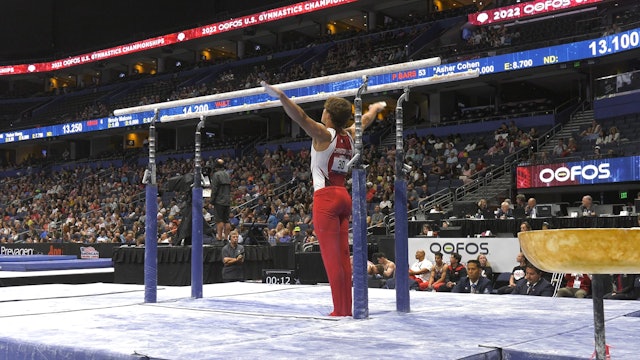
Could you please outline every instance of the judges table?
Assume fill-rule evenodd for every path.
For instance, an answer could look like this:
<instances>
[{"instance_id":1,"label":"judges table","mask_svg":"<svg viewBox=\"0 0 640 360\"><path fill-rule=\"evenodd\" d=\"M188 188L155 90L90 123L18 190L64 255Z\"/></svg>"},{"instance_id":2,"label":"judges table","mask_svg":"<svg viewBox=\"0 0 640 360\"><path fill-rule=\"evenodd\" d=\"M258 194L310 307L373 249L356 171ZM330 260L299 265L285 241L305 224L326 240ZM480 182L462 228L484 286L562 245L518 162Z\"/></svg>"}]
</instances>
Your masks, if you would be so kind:
<instances>
[{"instance_id":1,"label":"judges table","mask_svg":"<svg viewBox=\"0 0 640 360\"><path fill-rule=\"evenodd\" d=\"M245 245L245 254L244 271L246 280L262 280L262 269L294 270L298 281L303 284L327 283L328 281L319 249L308 252L297 252L292 243L274 246L264 245ZM158 250L158 284L166 286L185 286L191 284L191 246L185 246L160 246ZM134 247L120 247L114 249L113 258L115 271L114 278L114 283L144 284L144 265L145 249ZM221 251L223 246L204 246L203 251L203 284L221 282L222 262ZM368 258L371 258L371 254L379 250L393 254L393 237L385 236L368 245Z\"/></svg>"},{"instance_id":2,"label":"judges table","mask_svg":"<svg viewBox=\"0 0 640 360\"><path fill-rule=\"evenodd\" d=\"M576 218L568 217L537 218L519 219L489 219L485 220L475 219L449 219L450 226L460 226L459 233L454 235L464 237L477 235L489 230L494 234L507 234L516 235L522 222L526 221L531 225L533 230L538 230L542 228L543 222L548 222L554 228L626 228L638 226L637 216L601 216L597 217L580 217ZM419 234L424 223L434 223L425 219L424 221L409 221L409 236L413 236Z\"/></svg>"},{"instance_id":3,"label":"judges table","mask_svg":"<svg viewBox=\"0 0 640 360\"><path fill-rule=\"evenodd\" d=\"M173 286L185 286L191 284L191 254L192 250L190 246L179 247L169 246L160 246L158 250L157 263L158 285ZM134 247L120 247L113 250L113 260L115 269L114 282L118 283L139 284L144 284L144 267L145 249ZM281 266L289 266L286 256L278 256L286 260L281 260L279 264L274 264L273 255L289 251L288 247L271 247L267 245L245 245L245 260L244 264L245 280L261 279L262 269L273 268L274 265ZM203 283L211 283L222 282L222 246L204 246L203 251Z\"/></svg>"}]
</instances>

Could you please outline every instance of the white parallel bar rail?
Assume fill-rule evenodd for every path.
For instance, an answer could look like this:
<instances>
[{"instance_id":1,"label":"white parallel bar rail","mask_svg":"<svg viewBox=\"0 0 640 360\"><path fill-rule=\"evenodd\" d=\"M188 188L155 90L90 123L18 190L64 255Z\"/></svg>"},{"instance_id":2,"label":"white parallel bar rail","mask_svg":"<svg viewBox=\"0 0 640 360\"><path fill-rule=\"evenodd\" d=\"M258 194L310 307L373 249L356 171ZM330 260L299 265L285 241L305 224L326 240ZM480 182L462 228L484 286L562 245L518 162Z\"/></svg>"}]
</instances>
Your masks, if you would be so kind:
<instances>
[{"instance_id":1,"label":"white parallel bar rail","mask_svg":"<svg viewBox=\"0 0 640 360\"><path fill-rule=\"evenodd\" d=\"M368 92L373 93L412 87L428 85L446 82L470 79L479 77L479 71L470 71L426 78L386 84L368 87ZM202 112L165 116L161 118L163 123L175 121L186 120L195 118L201 115L207 116L211 116L244 111L272 108L281 106L280 100L272 100L255 104L209 110ZM322 93L300 97L292 98L297 104L321 101L333 96L338 97L344 97L353 96L354 89L348 89L329 93ZM263 88L258 88L258 93L264 92Z\"/></svg>"},{"instance_id":2,"label":"white parallel bar rail","mask_svg":"<svg viewBox=\"0 0 640 360\"><path fill-rule=\"evenodd\" d=\"M348 80L360 80L364 76L372 76L412 70L440 65L441 59L437 57L427 59L350 72L279 84L276 85L283 90L293 89ZM263 94L265 90L261 87L186 99L114 110L114 115L118 116L172 108L194 105L239 97ZM279 102L270 102L260 103L214 109L208 111L169 116L171 121L190 119L203 115L207 116L268 108L279 106ZM351 96L356 89L349 89L343 91L311 95L294 99L298 103L320 101L332 96ZM390 83L383 89L375 90L380 91L406 87L405 82ZM159 118L161 122L169 121L167 116Z\"/></svg>"}]
</instances>

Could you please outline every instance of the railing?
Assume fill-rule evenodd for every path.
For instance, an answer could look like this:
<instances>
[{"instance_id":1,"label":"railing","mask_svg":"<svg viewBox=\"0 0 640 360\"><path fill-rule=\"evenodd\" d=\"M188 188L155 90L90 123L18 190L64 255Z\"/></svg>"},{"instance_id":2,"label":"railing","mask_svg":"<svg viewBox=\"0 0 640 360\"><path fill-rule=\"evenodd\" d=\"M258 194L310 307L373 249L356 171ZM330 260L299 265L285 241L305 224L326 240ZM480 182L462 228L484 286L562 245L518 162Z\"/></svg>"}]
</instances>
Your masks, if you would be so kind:
<instances>
[{"instance_id":1,"label":"railing","mask_svg":"<svg viewBox=\"0 0 640 360\"><path fill-rule=\"evenodd\" d=\"M241 152L241 156L245 156L256 151L256 145L260 142L264 141L266 139L262 139L258 137L256 137L250 141L244 146L242 147Z\"/></svg>"},{"instance_id":2,"label":"railing","mask_svg":"<svg viewBox=\"0 0 640 360\"><path fill-rule=\"evenodd\" d=\"M595 80L595 99L602 99L639 91L640 89L640 70L627 72L599 78Z\"/></svg>"},{"instance_id":3,"label":"railing","mask_svg":"<svg viewBox=\"0 0 640 360\"><path fill-rule=\"evenodd\" d=\"M544 147L550 140L554 138L556 134L562 130L564 122L566 123L562 117L568 112L567 121L571 119L579 111L583 111L588 105L586 100L579 102L578 99L573 98L556 107L555 111L557 124L553 127L538 137L535 141L535 148L537 152ZM517 159L518 163L522 159Z\"/></svg>"},{"instance_id":4,"label":"railing","mask_svg":"<svg viewBox=\"0 0 640 360\"><path fill-rule=\"evenodd\" d=\"M423 213L427 209L428 209L436 204L443 204L447 206L452 204L453 199L452 193L450 189L443 189L428 197L420 203L419 201L419 206L417 208L409 210L407 214L407 218L411 219L419 213ZM393 233L395 228L395 212L392 212L384 217L383 223L386 229L387 234ZM369 234L372 229L377 226L370 226L367 230Z\"/></svg>"},{"instance_id":5,"label":"railing","mask_svg":"<svg viewBox=\"0 0 640 360\"><path fill-rule=\"evenodd\" d=\"M10 235L8 236L15 238L14 241L14 243L25 243L25 241L20 239L21 236L25 234L27 234L32 231L30 230L26 230L16 234Z\"/></svg>"},{"instance_id":6,"label":"railing","mask_svg":"<svg viewBox=\"0 0 640 360\"><path fill-rule=\"evenodd\" d=\"M451 210L454 202L462 200L469 195L478 193L483 189L496 180L505 176L510 176L514 165L520 163L529 153L529 149L523 148L512 154L506 156L502 165L495 166L493 165L482 171L477 173L470 177L471 181L455 189L444 189L428 197L420 202L418 208L412 210L407 213L409 218L414 216L419 212L426 212L438 205L445 211ZM384 222L387 234L394 232L395 218L395 213L391 213L385 217ZM544 145L547 140L549 134L554 134L562 125L558 125L541 136L538 140L538 146ZM369 231L376 226L368 227Z\"/></svg>"},{"instance_id":7,"label":"railing","mask_svg":"<svg viewBox=\"0 0 640 360\"><path fill-rule=\"evenodd\" d=\"M259 198L255 197L247 201L236 206L231 208L232 212L236 213L236 218L240 219L240 212L246 208L253 209L257 207ZM273 190L273 197L279 197L287 192L291 190L291 189L296 183L297 178L293 177L290 181L281 185ZM216 222L212 221L208 223L210 226L214 226Z\"/></svg>"}]
</instances>

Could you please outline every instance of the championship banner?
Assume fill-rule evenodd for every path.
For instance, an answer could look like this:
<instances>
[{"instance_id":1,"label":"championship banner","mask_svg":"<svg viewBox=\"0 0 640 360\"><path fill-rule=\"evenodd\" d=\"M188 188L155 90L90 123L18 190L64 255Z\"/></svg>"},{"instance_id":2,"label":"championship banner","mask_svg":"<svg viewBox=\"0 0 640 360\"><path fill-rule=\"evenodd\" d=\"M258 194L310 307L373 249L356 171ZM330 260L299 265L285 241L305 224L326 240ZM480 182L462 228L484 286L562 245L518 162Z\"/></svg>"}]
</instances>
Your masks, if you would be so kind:
<instances>
[{"instance_id":1,"label":"championship banner","mask_svg":"<svg viewBox=\"0 0 640 360\"><path fill-rule=\"evenodd\" d=\"M530 17L552 13L559 11L591 4L602 2L602 0L536 0L517 4L509 6L492 9L480 12L474 13L468 15L468 22L473 25L479 26L509 21L521 20Z\"/></svg>"},{"instance_id":2,"label":"championship banner","mask_svg":"<svg viewBox=\"0 0 640 360\"><path fill-rule=\"evenodd\" d=\"M231 19L212 24L160 36L96 51L49 62L0 66L0 75L13 75L29 73L37 73L53 71L94 62L101 61L121 56L167 46L195 39L213 36L222 33L280 20L355 2L359 0L309 0L249 15Z\"/></svg>"}]
</instances>

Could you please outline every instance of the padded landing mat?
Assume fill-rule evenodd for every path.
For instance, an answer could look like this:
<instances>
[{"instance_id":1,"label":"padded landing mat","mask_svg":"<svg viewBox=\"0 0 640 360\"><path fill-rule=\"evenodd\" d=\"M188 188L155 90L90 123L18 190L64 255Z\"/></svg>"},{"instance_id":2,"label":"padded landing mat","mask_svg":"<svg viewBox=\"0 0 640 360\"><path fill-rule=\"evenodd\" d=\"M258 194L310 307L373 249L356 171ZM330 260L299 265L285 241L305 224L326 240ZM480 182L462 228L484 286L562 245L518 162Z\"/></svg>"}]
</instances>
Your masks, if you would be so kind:
<instances>
[{"instance_id":1,"label":"padded landing mat","mask_svg":"<svg viewBox=\"0 0 640 360\"><path fill-rule=\"evenodd\" d=\"M47 261L38 261L8 262L0 262L0 270L5 271L30 271L53 270L80 269L100 268L113 267L112 259L104 258L106 259L79 259L69 260Z\"/></svg>"},{"instance_id":2,"label":"padded landing mat","mask_svg":"<svg viewBox=\"0 0 640 360\"><path fill-rule=\"evenodd\" d=\"M6 301L8 306L0 306L0 359L138 360L143 359L342 359L369 360L391 355L394 359L481 360L570 360L589 359L594 349L592 301L588 299L548 298L508 295L481 295L425 292L411 292L411 312L402 314L396 310L395 290L369 289L369 318L365 320L326 317L332 309L329 286L275 285L255 283L204 284L204 298L193 299L190 287L165 287L158 289L158 303L143 303L145 286L113 284L60 285L56 284L7 288L0 292L0 302ZM638 359L637 336L640 332L640 319L628 315L640 311L640 301L605 300L606 341L611 347L611 359Z\"/></svg>"},{"instance_id":3,"label":"padded landing mat","mask_svg":"<svg viewBox=\"0 0 640 360\"><path fill-rule=\"evenodd\" d=\"M0 255L0 263L11 262L22 262L45 261L73 260L78 258L74 255Z\"/></svg>"}]
</instances>

